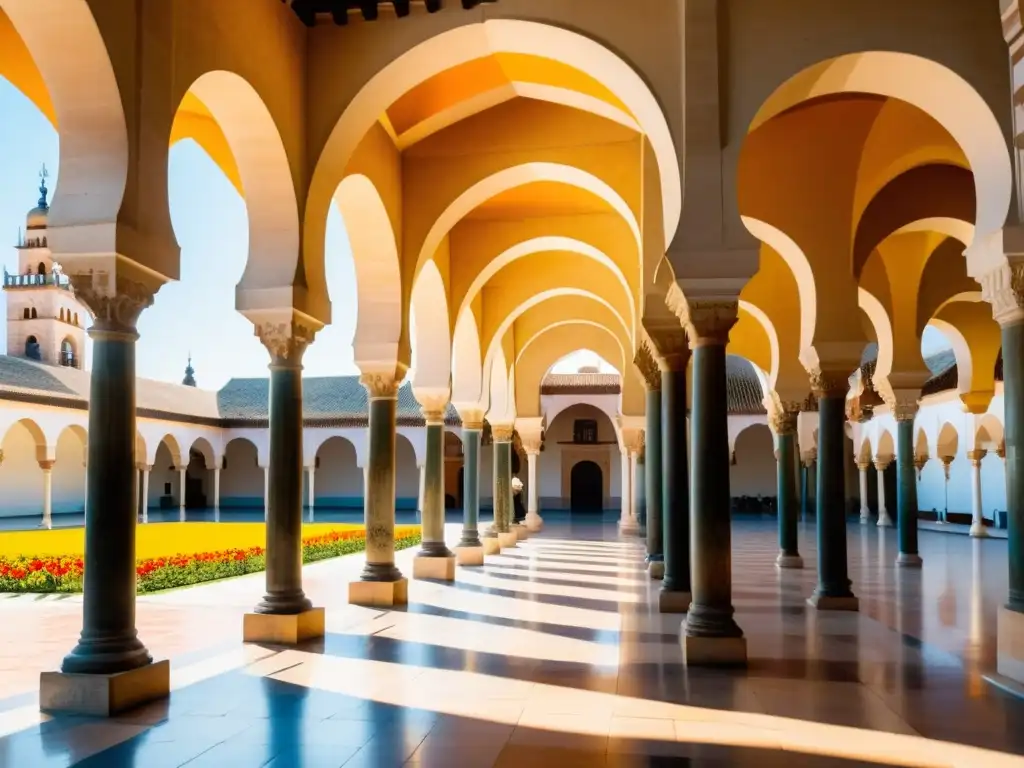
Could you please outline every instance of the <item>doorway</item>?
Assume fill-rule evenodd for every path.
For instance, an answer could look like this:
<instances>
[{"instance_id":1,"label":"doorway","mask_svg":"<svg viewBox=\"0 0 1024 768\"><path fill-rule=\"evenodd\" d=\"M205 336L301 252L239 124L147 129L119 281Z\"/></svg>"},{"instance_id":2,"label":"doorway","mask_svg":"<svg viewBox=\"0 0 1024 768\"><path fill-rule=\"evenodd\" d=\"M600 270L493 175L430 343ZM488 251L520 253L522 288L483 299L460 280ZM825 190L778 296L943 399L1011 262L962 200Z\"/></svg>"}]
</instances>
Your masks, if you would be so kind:
<instances>
[{"instance_id":1,"label":"doorway","mask_svg":"<svg viewBox=\"0 0 1024 768\"><path fill-rule=\"evenodd\" d=\"M573 513L579 512L586 513L601 513L603 509L603 477L601 468L594 462L585 460L579 462L573 466L570 475L570 508Z\"/></svg>"}]
</instances>

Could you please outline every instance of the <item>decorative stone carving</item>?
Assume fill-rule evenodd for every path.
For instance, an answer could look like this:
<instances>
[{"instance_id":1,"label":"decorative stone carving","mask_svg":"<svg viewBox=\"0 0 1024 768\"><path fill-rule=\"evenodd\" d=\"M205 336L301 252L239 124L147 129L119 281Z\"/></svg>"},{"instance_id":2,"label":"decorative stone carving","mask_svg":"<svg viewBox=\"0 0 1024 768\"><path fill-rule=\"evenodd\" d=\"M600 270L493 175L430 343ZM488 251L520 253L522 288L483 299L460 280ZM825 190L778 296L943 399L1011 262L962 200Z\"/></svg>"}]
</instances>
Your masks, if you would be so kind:
<instances>
[{"instance_id":1,"label":"decorative stone carving","mask_svg":"<svg viewBox=\"0 0 1024 768\"><path fill-rule=\"evenodd\" d=\"M729 333L738 320L738 298L722 297L686 298L678 284L672 284L666 296L666 305L679 319L685 329L692 348L706 344L727 345Z\"/></svg>"},{"instance_id":2,"label":"decorative stone carving","mask_svg":"<svg viewBox=\"0 0 1024 768\"><path fill-rule=\"evenodd\" d=\"M90 331L135 334L138 319L142 311L152 305L154 299L155 291L141 282L118 276L112 281L110 274L106 271L98 272L92 270L69 275L77 299L83 303L94 317Z\"/></svg>"},{"instance_id":3,"label":"decorative stone carving","mask_svg":"<svg viewBox=\"0 0 1024 768\"><path fill-rule=\"evenodd\" d=\"M943 466L944 476L947 482L950 478L950 466L954 459L954 456L949 455L939 457L941 462Z\"/></svg>"},{"instance_id":4,"label":"decorative stone carving","mask_svg":"<svg viewBox=\"0 0 1024 768\"><path fill-rule=\"evenodd\" d=\"M634 357L634 363L648 391L661 391L661 379L659 362L655 353L646 341L641 341Z\"/></svg>"},{"instance_id":5,"label":"decorative stone carving","mask_svg":"<svg viewBox=\"0 0 1024 768\"><path fill-rule=\"evenodd\" d=\"M920 481L923 470L929 459L928 455L922 454L916 454L914 458L914 465L917 472L918 479Z\"/></svg>"},{"instance_id":6,"label":"decorative stone carving","mask_svg":"<svg viewBox=\"0 0 1024 768\"><path fill-rule=\"evenodd\" d=\"M995 451L996 454L1000 459L1005 461L1006 455L1005 442L1001 442L998 446ZM2 452L0 452L0 462L2 462Z\"/></svg>"},{"instance_id":7,"label":"decorative stone carving","mask_svg":"<svg viewBox=\"0 0 1024 768\"><path fill-rule=\"evenodd\" d=\"M449 399L449 394L447 391L421 390L413 392L416 398L421 407L421 411L427 424L443 424Z\"/></svg>"},{"instance_id":8,"label":"decorative stone carving","mask_svg":"<svg viewBox=\"0 0 1024 768\"><path fill-rule=\"evenodd\" d=\"M873 462L875 467L878 472L884 472L889 466L893 460L893 456L883 456L881 457L876 457Z\"/></svg>"},{"instance_id":9,"label":"decorative stone carving","mask_svg":"<svg viewBox=\"0 0 1024 768\"><path fill-rule=\"evenodd\" d=\"M483 409L473 407L461 406L455 405L461 419L463 430L475 430L482 431L484 424L484 413Z\"/></svg>"},{"instance_id":10,"label":"decorative stone carving","mask_svg":"<svg viewBox=\"0 0 1024 768\"><path fill-rule=\"evenodd\" d=\"M393 399L397 398L398 390L401 384L401 378L394 373L377 372L379 373L365 373L360 376L360 383L366 388L371 399Z\"/></svg>"},{"instance_id":11,"label":"decorative stone carving","mask_svg":"<svg viewBox=\"0 0 1024 768\"><path fill-rule=\"evenodd\" d=\"M514 424L495 424L491 423L491 432L494 442L512 442L514 431Z\"/></svg>"},{"instance_id":12,"label":"decorative stone carving","mask_svg":"<svg viewBox=\"0 0 1024 768\"><path fill-rule=\"evenodd\" d=\"M871 466L873 462L865 460L861 460L856 462L856 466L860 472L866 472Z\"/></svg>"},{"instance_id":13,"label":"decorative stone carving","mask_svg":"<svg viewBox=\"0 0 1024 768\"><path fill-rule=\"evenodd\" d=\"M812 391L816 397L845 397L849 389L849 376L846 372L830 370L817 369L809 371Z\"/></svg>"},{"instance_id":14,"label":"decorative stone carving","mask_svg":"<svg viewBox=\"0 0 1024 768\"><path fill-rule=\"evenodd\" d=\"M435 425L444 423L445 409L435 409L421 408L421 412L427 425Z\"/></svg>"},{"instance_id":15,"label":"decorative stone carving","mask_svg":"<svg viewBox=\"0 0 1024 768\"><path fill-rule=\"evenodd\" d=\"M890 406L893 416L897 422L908 421L914 421L919 407L917 400L909 401L899 399Z\"/></svg>"},{"instance_id":16,"label":"decorative stone carving","mask_svg":"<svg viewBox=\"0 0 1024 768\"><path fill-rule=\"evenodd\" d=\"M255 334L266 348L270 354L274 364L292 363L296 364L300 363L305 350L313 340L316 330L296 321L289 322L259 322L254 325Z\"/></svg>"},{"instance_id":17,"label":"decorative stone carving","mask_svg":"<svg viewBox=\"0 0 1024 768\"><path fill-rule=\"evenodd\" d=\"M1024 321L1024 261L1011 264L1004 264L981 276L978 281L981 285L983 298L993 306L993 318L1001 325L1011 324Z\"/></svg>"},{"instance_id":18,"label":"decorative stone carving","mask_svg":"<svg viewBox=\"0 0 1024 768\"><path fill-rule=\"evenodd\" d=\"M55 461L51 460L44 460L38 462L40 468L44 471L49 471L53 469Z\"/></svg>"},{"instance_id":19,"label":"decorative stone carving","mask_svg":"<svg viewBox=\"0 0 1024 768\"><path fill-rule=\"evenodd\" d=\"M773 432L779 435L795 434L797 430L798 417L801 409L801 403L797 401L781 401L774 391L771 395L772 405L769 415L769 424Z\"/></svg>"},{"instance_id":20,"label":"decorative stone carving","mask_svg":"<svg viewBox=\"0 0 1024 768\"><path fill-rule=\"evenodd\" d=\"M986 450L980 449L966 451L966 456L973 467L980 467L981 462L987 454Z\"/></svg>"},{"instance_id":21,"label":"decorative stone carving","mask_svg":"<svg viewBox=\"0 0 1024 768\"><path fill-rule=\"evenodd\" d=\"M808 469L812 467L816 461L816 453L815 449L810 451L804 452L801 453L801 463Z\"/></svg>"}]
</instances>

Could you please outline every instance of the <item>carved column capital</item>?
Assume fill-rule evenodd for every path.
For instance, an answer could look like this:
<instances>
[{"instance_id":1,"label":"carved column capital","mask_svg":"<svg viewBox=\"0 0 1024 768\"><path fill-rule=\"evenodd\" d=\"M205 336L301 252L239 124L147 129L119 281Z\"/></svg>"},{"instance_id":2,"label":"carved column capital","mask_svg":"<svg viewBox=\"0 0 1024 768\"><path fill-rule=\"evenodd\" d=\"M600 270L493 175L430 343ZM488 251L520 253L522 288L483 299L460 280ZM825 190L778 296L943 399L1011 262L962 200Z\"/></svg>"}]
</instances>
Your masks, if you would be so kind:
<instances>
[{"instance_id":1,"label":"carved column capital","mask_svg":"<svg viewBox=\"0 0 1024 768\"><path fill-rule=\"evenodd\" d=\"M983 299L992 305L994 319L1002 326L1024 322L1024 262L1019 261L1014 263L1005 263L976 278L981 285Z\"/></svg>"},{"instance_id":2,"label":"carved column capital","mask_svg":"<svg viewBox=\"0 0 1024 768\"><path fill-rule=\"evenodd\" d=\"M38 462L39 466L44 472L48 472L52 470L54 466L55 462L54 460L43 460Z\"/></svg>"},{"instance_id":3,"label":"carved column capital","mask_svg":"<svg viewBox=\"0 0 1024 768\"><path fill-rule=\"evenodd\" d=\"M823 369L819 367L809 371L811 388L815 397L845 397L849 389L849 375L846 371L831 369Z\"/></svg>"},{"instance_id":4,"label":"carved column capital","mask_svg":"<svg viewBox=\"0 0 1024 768\"><path fill-rule=\"evenodd\" d=\"M996 455L1002 460L1005 461L1006 455L1005 442L999 444L995 451Z\"/></svg>"},{"instance_id":5,"label":"carved column capital","mask_svg":"<svg viewBox=\"0 0 1024 768\"><path fill-rule=\"evenodd\" d=\"M778 435L791 435L797 432L798 417L802 406L801 402L781 399L777 392L772 391L769 395L770 406L769 411L769 427Z\"/></svg>"},{"instance_id":6,"label":"carved column capital","mask_svg":"<svg viewBox=\"0 0 1024 768\"><path fill-rule=\"evenodd\" d=\"M527 455L539 453L543 444L544 432L544 419L540 417L525 417L515 419L515 430L522 448Z\"/></svg>"},{"instance_id":7,"label":"carved column capital","mask_svg":"<svg viewBox=\"0 0 1024 768\"><path fill-rule=\"evenodd\" d=\"M913 463L917 472L918 478L920 480L923 469L929 460L929 457L925 454L915 454Z\"/></svg>"},{"instance_id":8,"label":"carved column capital","mask_svg":"<svg viewBox=\"0 0 1024 768\"><path fill-rule=\"evenodd\" d=\"M802 452L801 455L801 463L807 468L813 466L816 461L817 456L815 449L810 451Z\"/></svg>"},{"instance_id":9,"label":"carved column capital","mask_svg":"<svg viewBox=\"0 0 1024 768\"><path fill-rule=\"evenodd\" d=\"M359 381L367 391L371 400L380 399L396 399L404 376L400 376L397 371L393 372L385 372L371 372L360 375Z\"/></svg>"},{"instance_id":10,"label":"carved column capital","mask_svg":"<svg viewBox=\"0 0 1024 768\"><path fill-rule=\"evenodd\" d=\"M668 371L685 372L689 362L690 350L685 329L676 321L644 325L652 346L650 350L658 368L661 372Z\"/></svg>"},{"instance_id":11,"label":"carved column capital","mask_svg":"<svg viewBox=\"0 0 1024 768\"><path fill-rule=\"evenodd\" d=\"M871 467L872 463L871 461L857 461L856 464L857 467L860 472L865 472Z\"/></svg>"},{"instance_id":12,"label":"carved column capital","mask_svg":"<svg viewBox=\"0 0 1024 768\"><path fill-rule=\"evenodd\" d=\"M674 284L669 290L666 297L666 303L669 308L679 319L686 331L691 349L707 344L724 345L728 343L729 333L738 319L738 299L728 297L714 297L686 298L678 285Z\"/></svg>"},{"instance_id":13,"label":"carved column capital","mask_svg":"<svg viewBox=\"0 0 1024 768\"><path fill-rule=\"evenodd\" d=\"M634 364L642 380L647 391L660 391L661 385L660 365L657 354L652 344L642 339L634 356Z\"/></svg>"},{"instance_id":14,"label":"carved column capital","mask_svg":"<svg viewBox=\"0 0 1024 768\"><path fill-rule=\"evenodd\" d=\"M476 405L461 405L456 402L455 407L461 419L463 430L473 430L482 431L484 422L484 410Z\"/></svg>"},{"instance_id":15,"label":"carved column capital","mask_svg":"<svg viewBox=\"0 0 1024 768\"><path fill-rule=\"evenodd\" d=\"M449 392L445 390L421 390L414 390L414 395L421 408L421 412L427 424L443 424L449 400Z\"/></svg>"},{"instance_id":16,"label":"carved column capital","mask_svg":"<svg viewBox=\"0 0 1024 768\"><path fill-rule=\"evenodd\" d=\"M105 333L136 335L137 322L143 310L152 305L159 286L152 287L143 282L119 274L115 276L104 270L91 269L69 275L75 296L89 311L93 318L90 335Z\"/></svg>"},{"instance_id":17,"label":"carved column capital","mask_svg":"<svg viewBox=\"0 0 1024 768\"><path fill-rule=\"evenodd\" d=\"M494 442L512 442L515 429L513 424L497 424L491 423L491 434Z\"/></svg>"},{"instance_id":18,"label":"carved column capital","mask_svg":"<svg viewBox=\"0 0 1024 768\"><path fill-rule=\"evenodd\" d=\"M973 467L980 467L981 462L987 454L986 450L980 449L966 451L966 456Z\"/></svg>"},{"instance_id":19,"label":"carved column capital","mask_svg":"<svg viewBox=\"0 0 1024 768\"><path fill-rule=\"evenodd\" d=\"M306 349L313 339L317 330L312 323L307 323L297 318L286 319L278 318L269 318L264 320L254 319L254 332L271 355L271 365L284 365L299 366Z\"/></svg>"},{"instance_id":20,"label":"carved column capital","mask_svg":"<svg viewBox=\"0 0 1024 768\"><path fill-rule=\"evenodd\" d=\"M875 467L878 472L884 472L888 468L892 461L893 457L888 456L886 457L877 457L873 462Z\"/></svg>"}]
</instances>

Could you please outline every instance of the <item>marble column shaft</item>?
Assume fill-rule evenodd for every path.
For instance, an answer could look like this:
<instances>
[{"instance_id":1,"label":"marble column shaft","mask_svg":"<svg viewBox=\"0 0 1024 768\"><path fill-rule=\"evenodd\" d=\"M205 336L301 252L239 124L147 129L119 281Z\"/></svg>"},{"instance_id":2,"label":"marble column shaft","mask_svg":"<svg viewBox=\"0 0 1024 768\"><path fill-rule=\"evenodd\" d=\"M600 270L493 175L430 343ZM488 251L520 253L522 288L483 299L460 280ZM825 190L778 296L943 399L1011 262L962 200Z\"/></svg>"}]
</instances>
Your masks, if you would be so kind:
<instances>
[{"instance_id":1,"label":"marble column shaft","mask_svg":"<svg viewBox=\"0 0 1024 768\"><path fill-rule=\"evenodd\" d=\"M646 396L646 438L645 447L646 453L644 466L645 472L647 533L647 551L649 560L656 562L663 561L662 474L662 394L660 389L648 389Z\"/></svg>"},{"instance_id":2,"label":"marble column shaft","mask_svg":"<svg viewBox=\"0 0 1024 768\"><path fill-rule=\"evenodd\" d=\"M845 463L844 459L845 391L840 388L820 393L818 402L819 410L817 493L818 583L811 600L813 606L822 603L823 608L829 607L829 600L845 600L849 606L854 598L848 576L845 501Z\"/></svg>"},{"instance_id":3,"label":"marble column shaft","mask_svg":"<svg viewBox=\"0 0 1024 768\"><path fill-rule=\"evenodd\" d=\"M665 566L661 590L687 593L691 591L690 469L687 457L687 398L686 367L689 357L681 354L678 364L662 371L661 435L662 441L661 469L663 558Z\"/></svg>"},{"instance_id":4,"label":"marble column shaft","mask_svg":"<svg viewBox=\"0 0 1024 768\"><path fill-rule=\"evenodd\" d=\"M787 431L777 434L778 445L777 476L778 530L780 556L788 558L799 558L797 524L799 511L795 475L793 469L796 451L796 433Z\"/></svg>"},{"instance_id":5,"label":"marble column shaft","mask_svg":"<svg viewBox=\"0 0 1024 768\"><path fill-rule=\"evenodd\" d=\"M303 488L302 439L303 433L301 352L296 359L277 358L270 366L269 423L269 457L266 520L267 543L266 560L266 594L255 609L255 613L286 615L299 614L311 609L312 605L302 589L302 502Z\"/></svg>"},{"instance_id":6,"label":"marble column shaft","mask_svg":"<svg viewBox=\"0 0 1024 768\"><path fill-rule=\"evenodd\" d=\"M385 395L371 395L369 407L368 442L368 457L364 498L364 512L367 535L366 564L361 575L362 581L399 581L403 577L394 564L396 423L397 411L397 389Z\"/></svg>"},{"instance_id":7,"label":"marble column shaft","mask_svg":"<svg viewBox=\"0 0 1024 768\"><path fill-rule=\"evenodd\" d=\"M731 586L730 451L728 441L728 418L725 338L699 339L693 349L693 396L691 417L690 535L692 600L683 631L687 637L714 638L740 638L743 634L733 617Z\"/></svg>"},{"instance_id":8,"label":"marble column shaft","mask_svg":"<svg viewBox=\"0 0 1024 768\"><path fill-rule=\"evenodd\" d=\"M1002 325L1002 345L1004 388L1005 462L1007 497L1007 517L1009 584L1009 597L1006 606L1009 610L1024 613L1024 321Z\"/></svg>"},{"instance_id":9,"label":"marble column shaft","mask_svg":"<svg viewBox=\"0 0 1024 768\"><path fill-rule=\"evenodd\" d=\"M42 526L48 529L52 528L52 477L53 461L38 462L43 474L43 503Z\"/></svg>"},{"instance_id":10,"label":"marble column shaft","mask_svg":"<svg viewBox=\"0 0 1024 768\"><path fill-rule=\"evenodd\" d=\"M493 492L494 514L494 528L497 533L509 533L512 516L511 461L511 436L507 439L500 439L496 436L493 443L494 473L494 488Z\"/></svg>"},{"instance_id":11,"label":"marble column shaft","mask_svg":"<svg viewBox=\"0 0 1024 768\"><path fill-rule=\"evenodd\" d=\"M141 471L142 475L141 505L141 518L143 523L148 523L148 514L149 480L150 472L152 467L147 465L143 467Z\"/></svg>"},{"instance_id":12,"label":"marble column shaft","mask_svg":"<svg viewBox=\"0 0 1024 768\"><path fill-rule=\"evenodd\" d=\"M918 547L918 506L916 469L914 465L914 418L902 418L897 420L897 514L899 546L900 550L897 563L906 566L916 566L921 564Z\"/></svg>"},{"instance_id":13,"label":"marble column shaft","mask_svg":"<svg viewBox=\"0 0 1024 768\"><path fill-rule=\"evenodd\" d=\"M444 505L444 429L443 411L437 414L429 411L426 415L426 454L424 468L424 474L422 528L422 542L418 556L435 557L451 557L453 554L445 544L444 535L445 510Z\"/></svg>"},{"instance_id":14,"label":"marble column shaft","mask_svg":"<svg viewBox=\"0 0 1024 768\"><path fill-rule=\"evenodd\" d=\"M479 533L479 456L481 437L481 429L477 427L469 428L464 425L462 433L464 458L463 479L463 528L461 537L458 547L478 547L482 545Z\"/></svg>"},{"instance_id":15,"label":"marble column shaft","mask_svg":"<svg viewBox=\"0 0 1024 768\"><path fill-rule=\"evenodd\" d=\"M61 672L105 674L129 671L151 663L153 659L138 637L135 624L136 584L135 540L137 491L135 487L136 391L135 345L138 337L133 328L98 317L87 333L93 341L87 454L88 490L86 509L84 560L88 563L83 580L83 628L77 645L63 661Z\"/></svg>"}]
</instances>

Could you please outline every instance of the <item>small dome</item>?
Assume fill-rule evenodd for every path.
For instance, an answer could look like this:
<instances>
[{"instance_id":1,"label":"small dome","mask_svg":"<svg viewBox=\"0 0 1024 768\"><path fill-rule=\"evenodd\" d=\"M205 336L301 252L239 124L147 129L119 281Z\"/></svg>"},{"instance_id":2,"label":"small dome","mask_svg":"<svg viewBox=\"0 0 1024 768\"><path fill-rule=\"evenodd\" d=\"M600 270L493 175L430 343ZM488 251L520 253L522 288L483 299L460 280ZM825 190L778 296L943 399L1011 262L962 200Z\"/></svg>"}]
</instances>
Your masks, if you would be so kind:
<instances>
[{"instance_id":1,"label":"small dome","mask_svg":"<svg viewBox=\"0 0 1024 768\"><path fill-rule=\"evenodd\" d=\"M28 230L41 229L45 229L48 224L48 207L39 206L28 212L27 216L26 225Z\"/></svg>"}]
</instances>

